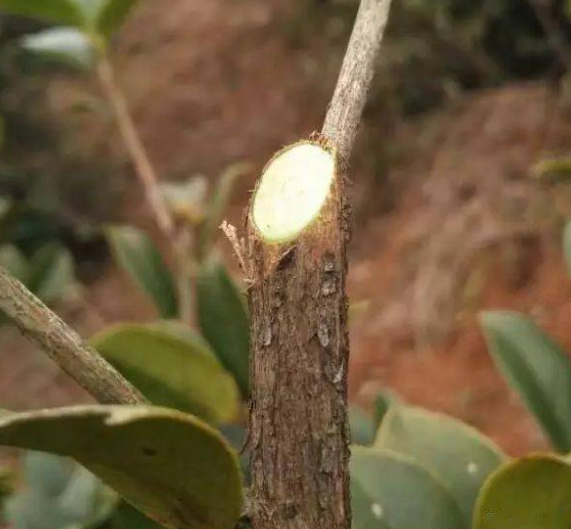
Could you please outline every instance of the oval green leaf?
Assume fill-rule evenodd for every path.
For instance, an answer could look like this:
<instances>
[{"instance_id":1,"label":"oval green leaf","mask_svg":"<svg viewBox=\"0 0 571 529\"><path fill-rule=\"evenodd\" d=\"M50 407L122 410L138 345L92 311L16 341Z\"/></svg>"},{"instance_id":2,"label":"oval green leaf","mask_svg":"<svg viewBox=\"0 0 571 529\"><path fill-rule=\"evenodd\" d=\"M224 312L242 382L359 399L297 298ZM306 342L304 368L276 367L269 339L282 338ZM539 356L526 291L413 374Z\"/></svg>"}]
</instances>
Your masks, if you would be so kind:
<instances>
[{"instance_id":1,"label":"oval green leaf","mask_svg":"<svg viewBox=\"0 0 571 529\"><path fill-rule=\"evenodd\" d=\"M249 356L250 352L249 321L245 303L236 286L221 263L211 258L201 266L197 280L197 305L199 322L202 333L211 345L220 361L233 375L244 397L249 396Z\"/></svg>"},{"instance_id":2,"label":"oval green leaf","mask_svg":"<svg viewBox=\"0 0 571 529\"><path fill-rule=\"evenodd\" d=\"M217 431L198 419L174 410L143 406L79 406L67 408L0 415L0 445L4 445L44 451L74 458L143 512L160 523L182 529L232 529L240 515L242 499L241 479L236 455Z\"/></svg>"},{"instance_id":3,"label":"oval green leaf","mask_svg":"<svg viewBox=\"0 0 571 529\"><path fill-rule=\"evenodd\" d=\"M412 460L402 455L370 448L353 446L350 463L351 481L356 483L369 498L375 518L384 522L392 529L410 529L418 527L425 529L464 529L468 527L464 522L460 511L447 489L427 470ZM370 516L368 512L362 514L364 521ZM361 513L354 513L359 524Z\"/></svg>"},{"instance_id":4,"label":"oval green leaf","mask_svg":"<svg viewBox=\"0 0 571 529\"><path fill-rule=\"evenodd\" d=\"M131 226L115 226L108 228L105 232L110 246L117 262L129 275L140 288L151 298L163 318L176 318L178 314L178 303L175 282L170 272L156 246L145 233Z\"/></svg>"},{"instance_id":5,"label":"oval green leaf","mask_svg":"<svg viewBox=\"0 0 571 529\"><path fill-rule=\"evenodd\" d=\"M563 459L548 454L532 456L511 462L504 465L488 478L479 496L475 511L473 529L569 529L571 521L571 465Z\"/></svg>"},{"instance_id":6,"label":"oval green leaf","mask_svg":"<svg viewBox=\"0 0 571 529\"><path fill-rule=\"evenodd\" d=\"M139 389L153 404L171 407L194 414L213 424L217 424L234 419L238 411L239 401L238 390L232 377L220 364L205 344L194 343L152 325L123 324L114 326L98 334L91 339L91 343L101 354L110 363Z\"/></svg>"},{"instance_id":7,"label":"oval green leaf","mask_svg":"<svg viewBox=\"0 0 571 529\"><path fill-rule=\"evenodd\" d=\"M516 313L507 312L489 312L482 315L481 320L490 353L496 365L513 389L515 389L534 415L556 449L562 452L571 451L571 363L564 350L548 336L538 328L532 320Z\"/></svg>"},{"instance_id":8,"label":"oval green leaf","mask_svg":"<svg viewBox=\"0 0 571 529\"><path fill-rule=\"evenodd\" d=\"M118 496L90 472L69 459L39 452L31 452L26 455L24 467L24 477L25 487L20 490L6 502L6 519L14 529L53 529L74 528L81 529L98 526L110 517L118 502Z\"/></svg>"},{"instance_id":9,"label":"oval green leaf","mask_svg":"<svg viewBox=\"0 0 571 529\"><path fill-rule=\"evenodd\" d=\"M491 441L469 426L450 417L413 407L398 405L392 407L385 417L380 428L374 445L377 449L393 451L409 457L433 473L448 489L462 511L466 524L469 525L472 519L474 506L479 491L486 477L506 460L506 456Z\"/></svg>"}]
</instances>

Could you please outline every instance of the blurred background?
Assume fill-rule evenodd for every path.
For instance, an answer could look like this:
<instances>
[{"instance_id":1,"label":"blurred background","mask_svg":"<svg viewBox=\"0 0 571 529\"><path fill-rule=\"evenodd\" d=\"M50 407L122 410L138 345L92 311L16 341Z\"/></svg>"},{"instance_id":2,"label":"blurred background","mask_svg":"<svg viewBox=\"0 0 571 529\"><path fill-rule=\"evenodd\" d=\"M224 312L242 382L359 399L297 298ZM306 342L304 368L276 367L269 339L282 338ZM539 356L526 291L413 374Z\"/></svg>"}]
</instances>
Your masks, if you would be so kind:
<instances>
[{"instance_id":1,"label":"blurred background","mask_svg":"<svg viewBox=\"0 0 571 529\"><path fill-rule=\"evenodd\" d=\"M410 402L459 417L483 431L513 455L542 448L547 444L536 425L494 370L476 320L479 310L511 307L528 314L571 350L571 284L561 245L562 228L571 211L571 12L564 0L395 0L374 86L365 115L351 173L355 231L350 253L351 347L350 395L354 405L367 409L380 388L389 388ZM0 261L20 277L86 338L116 322L148 322L157 316L154 306L113 260L104 226L126 224L146 232L168 264L177 262L176 253L157 224L133 165L125 132L117 123L117 103L125 102L161 185L161 192L177 224L203 224L207 190L219 191L225 175L234 184L221 216L241 227L241 215L262 166L277 149L319 129L336 80L358 3L354 0L140 0L107 45L106 60L115 72L112 81L83 62L84 49L71 38L62 49L37 39L54 25L35 18L0 13ZM5 320L0 330L0 407L18 410L91 401L89 397ZM211 242L238 283L242 278L227 241L214 230ZM191 324L197 324L191 307L186 313Z\"/></svg>"}]
</instances>

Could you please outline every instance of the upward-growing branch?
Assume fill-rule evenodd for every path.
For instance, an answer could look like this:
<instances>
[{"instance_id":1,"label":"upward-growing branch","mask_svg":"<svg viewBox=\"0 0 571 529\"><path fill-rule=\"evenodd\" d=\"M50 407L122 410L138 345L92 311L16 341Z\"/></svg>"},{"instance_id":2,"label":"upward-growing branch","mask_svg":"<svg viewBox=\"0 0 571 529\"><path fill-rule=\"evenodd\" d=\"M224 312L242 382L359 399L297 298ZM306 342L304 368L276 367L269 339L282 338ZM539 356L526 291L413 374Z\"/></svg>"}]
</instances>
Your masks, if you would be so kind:
<instances>
[{"instance_id":1,"label":"upward-growing branch","mask_svg":"<svg viewBox=\"0 0 571 529\"><path fill-rule=\"evenodd\" d=\"M376 60L382 41L389 16L391 0L362 0L334 94L325 119L322 133L332 141L342 159L348 161L350 157L370 88L374 73Z\"/></svg>"},{"instance_id":2,"label":"upward-growing branch","mask_svg":"<svg viewBox=\"0 0 571 529\"><path fill-rule=\"evenodd\" d=\"M375 61L388 17L390 0L362 0L337 87L320 137L288 147L276 155L265 168L254 193L248 215L248 254L243 265L250 279L249 296L252 350L251 365L252 392L249 439L251 451L251 517L254 529L349 529L351 524L348 469L349 451L349 432L347 424L347 368L349 355L345 285L347 268L346 249L349 233L344 177L373 75Z\"/></svg>"}]
</instances>

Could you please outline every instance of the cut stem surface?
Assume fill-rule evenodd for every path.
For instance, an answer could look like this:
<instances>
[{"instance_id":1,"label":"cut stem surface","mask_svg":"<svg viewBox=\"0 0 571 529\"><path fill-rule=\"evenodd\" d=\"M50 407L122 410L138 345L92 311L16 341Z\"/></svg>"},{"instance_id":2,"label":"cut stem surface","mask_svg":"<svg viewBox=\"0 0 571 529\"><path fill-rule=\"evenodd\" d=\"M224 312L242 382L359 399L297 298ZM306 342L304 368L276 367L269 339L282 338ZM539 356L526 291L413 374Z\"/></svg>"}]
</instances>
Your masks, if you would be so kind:
<instances>
[{"instance_id":1,"label":"cut stem surface","mask_svg":"<svg viewBox=\"0 0 571 529\"><path fill-rule=\"evenodd\" d=\"M295 239L301 232L317 218L330 193L332 183L335 177L335 157L333 153L317 144L302 142L289 147L277 154L265 169L255 194L252 207L252 216L253 222L261 237L267 242L281 243Z\"/></svg>"}]
</instances>

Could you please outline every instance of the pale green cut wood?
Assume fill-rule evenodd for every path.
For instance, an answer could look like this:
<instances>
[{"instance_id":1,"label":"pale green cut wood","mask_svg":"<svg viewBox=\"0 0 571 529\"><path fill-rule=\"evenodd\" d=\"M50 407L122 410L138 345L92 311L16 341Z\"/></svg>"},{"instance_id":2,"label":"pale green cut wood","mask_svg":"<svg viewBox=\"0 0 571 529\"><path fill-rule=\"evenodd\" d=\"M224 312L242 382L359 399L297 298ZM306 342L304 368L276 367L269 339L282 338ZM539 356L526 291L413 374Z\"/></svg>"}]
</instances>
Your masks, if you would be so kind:
<instances>
[{"instance_id":1,"label":"pale green cut wood","mask_svg":"<svg viewBox=\"0 0 571 529\"><path fill-rule=\"evenodd\" d=\"M369 498L376 518L384 522L392 529L468 529L456 503L445 486L425 468L403 455L371 448L353 446L350 464L351 478Z\"/></svg>"},{"instance_id":2,"label":"pale green cut wood","mask_svg":"<svg viewBox=\"0 0 571 529\"><path fill-rule=\"evenodd\" d=\"M253 223L263 240L272 243L283 243L294 239L318 217L329 196L335 178L336 166L335 154L322 146L308 142L302 142L285 148L270 161L264 170L253 199L251 216Z\"/></svg>"},{"instance_id":3,"label":"pale green cut wood","mask_svg":"<svg viewBox=\"0 0 571 529\"><path fill-rule=\"evenodd\" d=\"M230 421L236 418L239 408L239 394L237 386L233 378L220 364L205 342L190 341L190 331L183 337L167 330L166 324L121 324L110 327L95 336L89 341L101 354L109 362L144 394L150 402L156 405L167 406L191 413L212 423L217 424ZM169 327L174 330L174 323Z\"/></svg>"},{"instance_id":4,"label":"pale green cut wood","mask_svg":"<svg viewBox=\"0 0 571 529\"><path fill-rule=\"evenodd\" d=\"M571 525L571 465L562 458L548 454L538 454L507 463L490 476L481 490L475 510L473 529L569 529Z\"/></svg>"},{"instance_id":5,"label":"pale green cut wood","mask_svg":"<svg viewBox=\"0 0 571 529\"><path fill-rule=\"evenodd\" d=\"M418 408L395 404L387 413L378 432L374 445L377 449L393 451L409 457L433 473L447 488L459 506L467 525L472 520L474 504L479 491L486 477L507 459L504 453L492 442L473 428L450 417Z\"/></svg>"},{"instance_id":6,"label":"pale green cut wood","mask_svg":"<svg viewBox=\"0 0 571 529\"><path fill-rule=\"evenodd\" d=\"M73 458L90 470L135 506L160 523L182 529L232 529L241 514L242 496L241 479L236 455L218 432L199 419L170 409L145 406L77 406L67 408L0 415L0 445L11 446L44 451Z\"/></svg>"},{"instance_id":7,"label":"pale green cut wood","mask_svg":"<svg viewBox=\"0 0 571 529\"><path fill-rule=\"evenodd\" d=\"M563 453L571 451L571 362L563 348L537 327L533 320L517 313L505 311L485 312L481 317L481 321L488 345L489 351L496 365L511 386L520 396L537 420L557 450Z\"/></svg>"}]
</instances>

